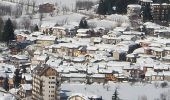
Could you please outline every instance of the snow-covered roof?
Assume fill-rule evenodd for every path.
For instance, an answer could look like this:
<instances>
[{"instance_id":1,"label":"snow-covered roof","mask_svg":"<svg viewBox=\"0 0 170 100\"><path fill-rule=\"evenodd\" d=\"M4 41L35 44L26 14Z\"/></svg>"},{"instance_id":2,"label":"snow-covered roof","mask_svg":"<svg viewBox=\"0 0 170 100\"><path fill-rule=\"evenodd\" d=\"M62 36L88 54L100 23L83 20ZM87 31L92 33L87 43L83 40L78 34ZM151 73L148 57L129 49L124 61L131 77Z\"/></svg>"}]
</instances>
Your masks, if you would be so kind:
<instances>
[{"instance_id":1,"label":"snow-covered roof","mask_svg":"<svg viewBox=\"0 0 170 100\"><path fill-rule=\"evenodd\" d=\"M85 95L80 93L73 93L75 94L71 94L71 96L69 96L67 100L69 100L73 97L79 97L84 98L81 100L90 100L87 98L89 97Z\"/></svg>"},{"instance_id":2,"label":"snow-covered roof","mask_svg":"<svg viewBox=\"0 0 170 100\"><path fill-rule=\"evenodd\" d=\"M80 46L80 45L72 43L60 43L58 44L54 44L50 46L53 48L59 48L63 47L72 48L79 48Z\"/></svg>"},{"instance_id":3,"label":"snow-covered roof","mask_svg":"<svg viewBox=\"0 0 170 100\"><path fill-rule=\"evenodd\" d=\"M78 29L77 32L80 33L85 33L90 30L88 29Z\"/></svg>"},{"instance_id":4,"label":"snow-covered roof","mask_svg":"<svg viewBox=\"0 0 170 100\"><path fill-rule=\"evenodd\" d=\"M37 38L37 40L41 40L54 41L56 40L56 36L48 35L39 35Z\"/></svg>"},{"instance_id":5,"label":"snow-covered roof","mask_svg":"<svg viewBox=\"0 0 170 100\"><path fill-rule=\"evenodd\" d=\"M141 5L135 4L131 4L129 5L128 6L128 7L133 8L141 8Z\"/></svg>"},{"instance_id":6,"label":"snow-covered roof","mask_svg":"<svg viewBox=\"0 0 170 100\"><path fill-rule=\"evenodd\" d=\"M151 0L141 0L139 1L148 2L154 2Z\"/></svg>"},{"instance_id":7,"label":"snow-covered roof","mask_svg":"<svg viewBox=\"0 0 170 100\"><path fill-rule=\"evenodd\" d=\"M53 22L54 23L50 22L44 22L46 23L42 23L41 28L51 28L55 26L57 24Z\"/></svg>"},{"instance_id":8,"label":"snow-covered roof","mask_svg":"<svg viewBox=\"0 0 170 100\"><path fill-rule=\"evenodd\" d=\"M21 84L21 86L23 89L24 90L31 90L32 88L32 84Z\"/></svg>"},{"instance_id":9,"label":"snow-covered roof","mask_svg":"<svg viewBox=\"0 0 170 100\"><path fill-rule=\"evenodd\" d=\"M37 36L42 35L45 33L39 32L34 32L29 35L33 36Z\"/></svg>"},{"instance_id":10,"label":"snow-covered roof","mask_svg":"<svg viewBox=\"0 0 170 100\"><path fill-rule=\"evenodd\" d=\"M23 79L24 77L26 81L31 81L32 79L32 78L31 74L23 73L22 76Z\"/></svg>"},{"instance_id":11,"label":"snow-covered roof","mask_svg":"<svg viewBox=\"0 0 170 100\"><path fill-rule=\"evenodd\" d=\"M25 60L29 59L28 56L24 55L13 55L12 57L17 59L20 60Z\"/></svg>"}]
</instances>

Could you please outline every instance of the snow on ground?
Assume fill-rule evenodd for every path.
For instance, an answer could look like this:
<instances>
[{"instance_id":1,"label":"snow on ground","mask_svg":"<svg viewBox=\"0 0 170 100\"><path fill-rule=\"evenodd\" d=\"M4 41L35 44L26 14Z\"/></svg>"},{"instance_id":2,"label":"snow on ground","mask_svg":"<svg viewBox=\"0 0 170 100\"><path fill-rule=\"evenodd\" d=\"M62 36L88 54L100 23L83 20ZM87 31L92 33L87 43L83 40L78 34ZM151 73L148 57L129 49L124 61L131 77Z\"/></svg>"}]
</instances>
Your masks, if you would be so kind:
<instances>
[{"instance_id":1,"label":"snow on ground","mask_svg":"<svg viewBox=\"0 0 170 100\"><path fill-rule=\"evenodd\" d=\"M139 84L131 85L128 83L111 83L108 85L103 86L103 84L93 84L91 85L79 84L65 83L61 85L61 88L62 92L66 93L67 96L71 96L69 95L76 93L81 93L85 95L92 95L103 96L101 97L105 100L111 100L113 94L115 90L115 88L118 88L119 97L123 100L137 100L140 98L138 97L147 96L147 100L153 100L157 98L159 98L161 93L169 92L170 91L170 87L164 88L159 88L161 87L155 88L154 84Z\"/></svg>"},{"instance_id":2,"label":"snow on ground","mask_svg":"<svg viewBox=\"0 0 170 100\"><path fill-rule=\"evenodd\" d=\"M14 96L8 93L4 93L3 91L5 90L1 87L0 90L0 100L16 100Z\"/></svg>"},{"instance_id":3,"label":"snow on ground","mask_svg":"<svg viewBox=\"0 0 170 100\"><path fill-rule=\"evenodd\" d=\"M97 27L104 27L110 29L112 29L118 26L118 23L114 21L104 20L93 19L88 21L89 26L96 28Z\"/></svg>"},{"instance_id":4,"label":"snow on ground","mask_svg":"<svg viewBox=\"0 0 170 100\"><path fill-rule=\"evenodd\" d=\"M52 3L53 4L57 3L59 7L61 7L65 6L71 9L74 9L76 4L76 1L86 1L84 0L12 0L15 2L24 2L22 3L27 4L29 2L31 5L34 1L37 6L43 4L48 3ZM99 0L86 0L89 1L96 2ZM0 0L1 2L3 1L1 0Z\"/></svg>"},{"instance_id":5,"label":"snow on ground","mask_svg":"<svg viewBox=\"0 0 170 100\"><path fill-rule=\"evenodd\" d=\"M70 14L62 15L61 15L53 17L48 16L42 19L42 24L45 23L49 24L47 23L65 24L68 24L74 22L75 22L79 23L82 18L86 16L81 14L75 13L68 13ZM37 19L32 20L32 24L39 24L39 20L40 22L39 18L35 18Z\"/></svg>"}]
</instances>

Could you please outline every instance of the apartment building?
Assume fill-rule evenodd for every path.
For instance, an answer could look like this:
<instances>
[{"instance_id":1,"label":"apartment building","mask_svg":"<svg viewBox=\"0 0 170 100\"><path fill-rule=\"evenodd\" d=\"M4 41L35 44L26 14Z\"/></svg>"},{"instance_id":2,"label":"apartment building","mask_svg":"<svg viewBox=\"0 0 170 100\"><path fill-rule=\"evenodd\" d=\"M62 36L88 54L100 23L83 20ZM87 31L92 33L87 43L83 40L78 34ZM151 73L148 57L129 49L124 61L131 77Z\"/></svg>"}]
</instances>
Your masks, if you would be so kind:
<instances>
[{"instance_id":1,"label":"apartment building","mask_svg":"<svg viewBox=\"0 0 170 100\"><path fill-rule=\"evenodd\" d=\"M60 88L60 79L59 74L56 70L52 68L47 66L48 65L44 65L42 66L38 66L34 69L33 76L32 91L32 99L35 100L60 100L59 92Z\"/></svg>"},{"instance_id":2,"label":"apartment building","mask_svg":"<svg viewBox=\"0 0 170 100\"><path fill-rule=\"evenodd\" d=\"M151 4L151 7L152 11L151 12L153 19L154 22L160 24L164 25L168 25L168 23L170 20L170 4L163 3L161 4Z\"/></svg>"}]
</instances>

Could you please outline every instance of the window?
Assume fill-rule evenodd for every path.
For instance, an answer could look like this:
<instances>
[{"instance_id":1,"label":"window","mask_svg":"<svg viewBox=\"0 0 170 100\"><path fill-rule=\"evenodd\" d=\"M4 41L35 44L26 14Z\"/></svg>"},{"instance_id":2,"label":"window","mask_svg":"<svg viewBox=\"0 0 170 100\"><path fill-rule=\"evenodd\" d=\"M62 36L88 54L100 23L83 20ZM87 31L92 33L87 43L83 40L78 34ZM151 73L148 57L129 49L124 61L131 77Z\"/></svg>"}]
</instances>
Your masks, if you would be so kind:
<instances>
[{"instance_id":1,"label":"window","mask_svg":"<svg viewBox=\"0 0 170 100\"><path fill-rule=\"evenodd\" d=\"M52 79L55 79L55 77L52 77Z\"/></svg>"},{"instance_id":2,"label":"window","mask_svg":"<svg viewBox=\"0 0 170 100\"><path fill-rule=\"evenodd\" d=\"M54 97L54 95L51 95L51 97Z\"/></svg>"},{"instance_id":3,"label":"window","mask_svg":"<svg viewBox=\"0 0 170 100\"><path fill-rule=\"evenodd\" d=\"M53 82L52 80L51 84L55 84L54 80Z\"/></svg>"},{"instance_id":4,"label":"window","mask_svg":"<svg viewBox=\"0 0 170 100\"><path fill-rule=\"evenodd\" d=\"M51 88L54 88L54 86L51 86Z\"/></svg>"}]
</instances>

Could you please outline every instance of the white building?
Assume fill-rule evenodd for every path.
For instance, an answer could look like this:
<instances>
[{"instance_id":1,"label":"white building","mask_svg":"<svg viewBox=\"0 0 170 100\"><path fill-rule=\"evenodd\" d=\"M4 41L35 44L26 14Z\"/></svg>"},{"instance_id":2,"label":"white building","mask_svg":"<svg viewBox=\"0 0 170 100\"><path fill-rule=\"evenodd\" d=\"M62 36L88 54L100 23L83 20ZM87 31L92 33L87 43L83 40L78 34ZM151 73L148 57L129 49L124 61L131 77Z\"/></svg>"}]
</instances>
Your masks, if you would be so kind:
<instances>
[{"instance_id":1,"label":"white building","mask_svg":"<svg viewBox=\"0 0 170 100\"><path fill-rule=\"evenodd\" d=\"M60 100L59 92L60 82L59 74L56 70L52 68L47 66L41 67L39 66L34 69L33 76L33 81L32 86L33 84L32 93L32 99L35 100Z\"/></svg>"}]
</instances>

